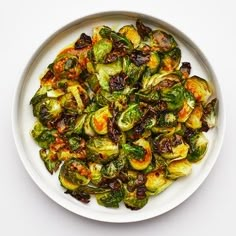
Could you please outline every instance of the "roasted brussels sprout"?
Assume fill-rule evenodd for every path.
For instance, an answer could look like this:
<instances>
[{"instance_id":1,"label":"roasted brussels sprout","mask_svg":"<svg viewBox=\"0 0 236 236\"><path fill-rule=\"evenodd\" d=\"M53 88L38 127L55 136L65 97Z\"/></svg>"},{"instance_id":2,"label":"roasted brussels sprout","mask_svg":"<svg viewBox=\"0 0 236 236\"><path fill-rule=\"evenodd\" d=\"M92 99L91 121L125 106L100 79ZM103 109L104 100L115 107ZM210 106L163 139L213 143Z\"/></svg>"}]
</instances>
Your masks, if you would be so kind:
<instances>
[{"instance_id":1,"label":"roasted brussels sprout","mask_svg":"<svg viewBox=\"0 0 236 236\"><path fill-rule=\"evenodd\" d=\"M69 46L63 49L47 67L46 71L40 79L40 86L33 96L30 101L36 122L31 132L32 137L40 148L39 155L47 170L52 174L57 175L62 186L66 189L65 193L85 204L90 202L90 195L95 195L100 206L117 208L122 200L126 207L133 210L142 209L147 203L150 196L159 194L179 178L190 174L193 163L199 161L205 156L208 144L204 133L216 125L216 112L217 101L208 81L196 76L190 76L191 70L191 62L181 62L181 49L172 35L160 29L153 29L143 24L141 20L137 18L136 25L125 25L117 32L113 28L105 25L94 28L91 36L83 33Z\"/></svg>"},{"instance_id":2,"label":"roasted brussels sprout","mask_svg":"<svg viewBox=\"0 0 236 236\"><path fill-rule=\"evenodd\" d=\"M129 80L128 80L131 85L133 85L137 82L138 82L145 70L145 65L138 66L131 62L130 62L125 72L126 72L127 76L128 76Z\"/></svg>"},{"instance_id":3,"label":"roasted brussels sprout","mask_svg":"<svg viewBox=\"0 0 236 236\"><path fill-rule=\"evenodd\" d=\"M161 91L161 100L167 103L167 109L170 111L174 111L179 110L183 107L184 103L184 89L182 85L181 84L177 84L169 88L163 88Z\"/></svg>"},{"instance_id":4,"label":"roasted brussels sprout","mask_svg":"<svg viewBox=\"0 0 236 236\"><path fill-rule=\"evenodd\" d=\"M87 148L87 155L90 160L99 163L105 163L109 162L119 155L119 150L118 145L112 142L109 138L103 137L96 137L89 139L86 146Z\"/></svg>"},{"instance_id":5,"label":"roasted brussels sprout","mask_svg":"<svg viewBox=\"0 0 236 236\"><path fill-rule=\"evenodd\" d=\"M203 112L202 121L203 131L207 132L210 129L214 127L215 127L216 123L216 113L217 99L215 98L204 107Z\"/></svg>"},{"instance_id":6,"label":"roasted brussels sprout","mask_svg":"<svg viewBox=\"0 0 236 236\"><path fill-rule=\"evenodd\" d=\"M107 126L108 118L112 116L109 110L109 107L107 106L104 107L98 110L92 115L91 120L90 122L93 129L96 133L102 135L107 134L108 130Z\"/></svg>"},{"instance_id":7,"label":"roasted brussels sprout","mask_svg":"<svg viewBox=\"0 0 236 236\"><path fill-rule=\"evenodd\" d=\"M91 118L94 114L93 112L91 113L87 116L86 117L84 124L84 133L89 136L95 136L95 132L91 125Z\"/></svg>"},{"instance_id":8,"label":"roasted brussels sprout","mask_svg":"<svg viewBox=\"0 0 236 236\"><path fill-rule=\"evenodd\" d=\"M75 55L67 53L63 53L59 54L55 60L52 65L52 70L56 78L61 79L59 80L66 79L73 80L77 79L79 75L81 72L81 67L78 61L78 59Z\"/></svg>"},{"instance_id":9,"label":"roasted brussels sprout","mask_svg":"<svg viewBox=\"0 0 236 236\"><path fill-rule=\"evenodd\" d=\"M63 112L68 115L76 115L78 113L77 104L77 103L73 95L71 94L73 93L67 93L61 97L59 101L63 109Z\"/></svg>"},{"instance_id":10,"label":"roasted brussels sprout","mask_svg":"<svg viewBox=\"0 0 236 236\"><path fill-rule=\"evenodd\" d=\"M202 159L204 156L207 150L208 142L207 137L206 139L205 135L201 132L190 137L189 141L190 147L189 152L187 158L190 162L196 162Z\"/></svg>"},{"instance_id":11,"label":"roasted brussels sprout","mask_svg":"<svg viewBox=\"0 0 236 236\"><path fill-rule=\"evenodd\" d=\"M201 104L200 104L196 106L190 115L186 122L186 126L193 129L198 129L202 127L202 120L203 112L203 108Z\"/></svg>"},{"instance_id":12,"label":"roasted brussels sprout","mask_svg":"<svg viewBox=\"0 0 236 236\"><path fill-rule=\"evenodd\" d=\"M103 107L112 103L114 103L114 108L118 109L119 110L123 110L127 105L128 98L124 94L117 91L118 92L114 92L111 94L108 92L104 90L100 90L96 95L96 101L98 104L98 105Z\"/></svg>"},{"instance_id":13,"label":"roasted brussels sprout","mask_svg":"<svg viewBox=\"0 0 236 236\"><path fill-rule=\"evenodd\" d=\"M190 92L186 91L184 91L184 101L182 109L178 112L178 122L186 122L195 106L195 100L193 96Z\"/></svg>"},{"instance_id":14,"label":"roasted brussels sprout","mask_svg":"<svg viewBox=\"0 0 236 236\"><path fill-rule=\"evenodd\" d=\"M126 207L131 209L132 210L138 210L142 208L147 204L148 200L148 196L146 194L146 188L144 187L138 188L140 189L136 189L133 191L129 191L126 186L125 191L124 199L123 200Z\"/></svg>"},{"instance_id":15,"label":"roasted brussels sprout","mask_svg":"<svg viewBox=\"0 0 236 236\"><path fill-rule=\"evenodd\" d=\"M152 154L151 147L149 143L149 142L142 138L134 142L134 145L136 146L132 146L126 147L128 146L123 146L123 148L126 154L130 164L135 170L143 170L147 168L147 167L151 162L152 158Z\"/></svg>"},{"instance_id":16,"label":"roasted brussels sprout","mask_svg":"<svg viewBox=\"0 0 236 236\"><path fill-rule=\"evenodd\" d=\"M186 158L189 150L189 145L183 140L182 136L181 136L177 134L170 135L166 134L167 135L161 135L157 137L154 141L154 148L156 151L158 153L163 157L167 159L182 159Z\"/></svg>"},{"instance_id":17,"label":"roasted brussels sprout","mask_svg":"<svg viewBox=\"0 0 236 236\"><path fill-rule=\"evenodd\" d=\"M155 74L150 77L150 74L148 73L143 76L142 83L142 88L145 89L151 89L156 88L160 90L161 89L170 87L179 82L180 82L180 76L178 73L170 72L172 73L167 72L169 73Z\"/></svg>"},{"instance_id":18,"label":"roasted brussels sprout","mask_svg":"<svg viewBox=\"0 0 236 236\"><path fill-rule=\"evenodd\" d=\"M33 131L32 129L31 134L34 139L40 147L45 149L50 147L48 146L55 141L55 135L54 137L55 131L56 130L49 130L45 127L39 122L37 121L34 126Z\"/></svg>"},{"instance_id":19,"label":"roasted brussels sprout","mask_svg":"<svg viewBox=\"0 0 236 236\"><path fill-rule=\"evenodd\" d=\"M119 203L123 200L124 196L124 191L121 187L121 189L114 191L105 192L105 193L96 194L96 199L99 205L105 206L106 207L117 208L119 207Z\"/></svg>"},{"instance_id":20,"label":"roasted brussels sprout","mask_svg":"<svg viewBox=\"0 0 236 236\"><path fill-rule=\"evenodd\" d=\"M169 179L173 179L174 180L180 177L186 176L190 174L192 169L192 166L190 162L186 159L181 159L183 160L177 160L170 163L167 168L168 173L167 176Z\"/></svg>"},{"instance_id":21,"label":"roasted brussels sprout","mask_svg":"<svg viewBox=\"0 0 236 236\"><path fill-rule=\"evenodd\" d=\"M164 173L159 171L154 171L156 172L151 172L148 174L147 175L147 180L145 185L147 189L148 190L150 195L156 195L160 193L170 186L173 182L172 180L166 178Z\"/></svg>"},{"instance_id":22,"label":"roasted brussels sprout","mask_svg":"<svg viewBox=\"0 0 236 236\"><path fill-rule=\"evenodd\" d=\"M40 153L40 156L43 161L45 165L45 166L49 172L49 173L53 174L54 171L55 173L58 169L61 163L61 162L58 158L56 152L54 152L48 149L41 149L39 153Z\"/></svg>"},{"instance_id":23,"label":"roasted brussels sprout","mask_svg":"<svg viewBox=\"0 0 236 236\"><path fill-rule=\"evenodd\" d=\"M107 178L114 178L118 176L120 171L123 169L126 163L126 162L125 158L119 158L103 166L101 170L103 176Z\"/></svg>"},{"instance_id":24,"label":"roasted brussels sprout","mask_svg":"<svg viewBox=\"0 0 236 236\"><path fill-rule=\"evenodd\" d=\"M149 62L147 64L149 70L151 74L155 74L158 70L160 66L161 60L159 54L156 52L151 52Z\"/></svg>"},{"instance_id":25,"label":"roasted brussels sprout","mask_svg":"<svg viewBox=\"0 0 236 236\"><path fill-rule=\"evenodd\" d=\"M123 131L127 131L133 128L136 123L138 122L141 117L141 112L139 108L138 104L131 104L133 105L129 105L129 107L123 112L118 120L118 124L119 128Z\"/></svg>"},{"instance_id":26,"label":"roasted brussels sprout","mask_svg":"<svg viewBox=\"0 0 236 236\"><path fill-rule=\"evenodd\" d=\"M83 131L83 126L85 122L87 115L88 114L84 114L80 115L76 120L74 128L73 126L73 131L72 131L68 133L72 133L72 132L76 134L81 134Z\"/></svg>"},{"instance_id":27,"label":"roasted brussels sprout","mask_svg":"<svg viewBox=\"0 0 236 236\"><path fill-rule=\"evenodd\" d=\"M61 114L62 110L61 105L57 99L51 98L44 98L39 102L34 105L33 106L33 112L34 116L38 118L40 122L44 125L46 125L49 123L47 122L52 122L59 118Z\"/></svg>"},{"instance_id":28,"label":"roasted brussels sprout","mask_svg":"<svg viewBox=\"0 0 236 236\"><path fill-rule=\"evenodd\" d=\"M168 71L170 72L175 70L179 66L181 58L181 50L178 48L174 48L172 51L165 53L162 59L161 68L160 70L163 71Z\"/></svg>"},{"instance_id":29,"label":"roasted brussels sprout","mask_svg":"<svg viewBox=\"0 0 236 236\"><path fill-rule=\"evenodd\" d=\"M119 31L119 33L120 33L126 37L127 39L131 41L135 49L136 48L139 46L141 39L137 31L133 25L125 25L127 26L123 26Z\"/></svg>"},{"instance_id":30,"label":"roasted brussels sprout","mask_svg":"<svg viewBox=\"0 0 236 236\"><path fill-rule=\"evenodd\" d=\"M160 115L158 122L158 126L163 127L175 127L177 124L177 116L172 112L167 112L169 113L164 113Z\"/></svg>"},{"instance_id":31,"label":"roasted brussels sprout","mask_svg":"<svg viewBox=\"0 0 236 236\"><path fill-rule=\"evenodd\" d=\"M165 32L160 30L155 30L157 31L153 31L151 39L152 39L152 47L161 52L168 52L175 48L177 45L176 41L175 40L172 35L169 34Z\"/></svg>"},{"instance_id":32,"label":"roasted brussels sprout","mask_svg":"<svg viewBox=\"0 0 236 236\"><path fill-rule=\"evenodd\" d=\"M69 160L64 162L60 170L59 177L60 182L63 187L69 190L74 190L80 186L83 185L87 185L90 181L91 177L91 173L89 169L85 164L85 163L77 159L71 159Z\"/></svg>"},{"instance_id":33,"label":"roasted brussels sprout","mask_svg":"<svg viewBox=\"0 0 236 236\"><path fill-rule=\"evenodd\" d=\"M99 184L102 179L102 172L101 174L102 165L97 163L91 162L89 163L89 167L91 174L91 182L96 185Z\"/></svg>"},{"instance_id":34,"label":"roasted brussels sprout","mask_svg":"<svg viewBox=\"0 0 236 236\"><path fill-rule=\"evenodd\" d=\"M209 86L206 80L203 79L197 76L191 76L193 77L188 78L185 83L185 88L192 93L195 98L197 102L201 102L206 103L211 95L212 94Z\"/></svg>"},{"instance_id":35,"label":"roasted brussels sprout","mask_svg":"<svg viewBox=\"0 0 236 236\"><path fill-rule=\"evenodd\" d=\"M100 40L93 45L93 52L95 59L97 63L103 63L105 59L105 56L109 53L111 52L112 48L112 42L110 40L106 39L102 39Z\"/></svg>"},{"instance_id":36,"label":"roasted brussels sprout","mask_svg":"<svg viewBox=\"0 0 236 236\"><path fill-rule=\"evenodd\" d=\"M42 99L47 97L47 92L50 88L47 87L47 86L43 86L39 88L31 99L30 102L30 104L34 105L41 101Z\"/></svg>"},{"instance_id":37,"label":"roasted brussels sprout","mask_svg":"<svg viewBox=\"0 0 236 236\"><path fill-rule=\"evenodd\" d=\"M147 102L151 102L150 103L159 101L160 96L159 95L158 91L153 90L155 91L151 90L153 89L147 89L145 90L140 90L139 92L135 93L136 97L137 95L138 97L141 101Z\"/></svg>"},{"instance_id":38,"label":"roasted brussels sprout","mask_svg":"<svg viewBox=\"0 0 236 236\"><path fill-rule=\"evenodd\" d=\"M120 60L118 60L114 62L109 64L97 64L96 67L97 77L99 81L100 86L105 90L108 91L110 90L109 83L110 77L115 75L121 72L122 68L122 64L121 64Z\"/></svg>"}]
</instances>

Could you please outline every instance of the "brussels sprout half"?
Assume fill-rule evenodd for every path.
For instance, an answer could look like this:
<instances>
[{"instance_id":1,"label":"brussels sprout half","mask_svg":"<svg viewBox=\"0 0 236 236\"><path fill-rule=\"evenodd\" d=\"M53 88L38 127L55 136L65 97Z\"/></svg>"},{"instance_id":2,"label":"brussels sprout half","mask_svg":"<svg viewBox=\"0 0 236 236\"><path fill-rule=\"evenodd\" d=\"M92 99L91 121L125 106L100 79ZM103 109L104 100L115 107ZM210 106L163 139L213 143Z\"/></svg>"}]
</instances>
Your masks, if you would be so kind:
<instances>
[{"instance_id":1,"label":"brussels sprout half","mask_svg":"<svg viewBox=\"0 0 236 236\"><path fill-rule=\"evenodd\" d=\"M163 57L161 62L161 66L160 71L165 72L165 71L169 72L173 71L178 68L179 65L181 60L181 50L179 48L175 48L169 52L165 53Z\"/></svg>"},{"instance_id":2,"label":"brussels sprout half","mask_svg":"<svg viewBox=\"0 0 236 236\"><path fill-rule=\"evenodd\" d=\"M175 40L172 35L169 34L163 31L159 30L154 30L156 31L153 31L151 39L152 45L152 47L161 52L167 52L171 50L177 46L177 44Z\"/></svg>"},{"instance_id":3,"label":"brussels sprout half","mask_svg":"<svg viewBox=\"0 0 236 236\"><path fill-rule=\"evenodd\" d=\"M208 142L207 138L205 136L202 132L200 132L189 138L190 149L187 158L190 162L196 162L202 159L204 156L207 150Z\"/></svg>"},{"instance_id":4,"label":"brussels sprout half","mask_svg":"<svg viewBox=\"0 0 236 236\"><path fill-rule=\"evenodd\" d=\"M174 111L179 110L183 107L184 103L184 89L182 85L181 84L177 84L169 88L163 88L161 91L161 100L167 103L167 109L170 111Z\"/></svg>"},{"instance_id":5,"label":"brussels sprout half","mask_svg":"<svg viewBox=\"0 0 236 236\"><path fill-rule=\"evenodd\" d=\"M56 78L61 79L59 80L66 79L73 80L77 78L81 72L81 67L78 61L78 59L75 55L68 53L61 52L54 61L52 65L52 70Z\"/></svg>"},{"instance_id":6,"label":"brussels sprout half","mask_svg":"<svg viewBox=\"0 0 236 236\"><path fill-rule=\"evenodd\" d=\"M136 48L139 46L141 39L141 38L138 33L134 26L132 25L125 25L127 26L123 26L119 31L119 33L120 33L126 37L127 39L131 41L135 49Z\"/></svg>"},{"instance_id":7,"label":"brussels sprout half","mask_svg":"<svg viewBox=\"0 0 236 236\"><path fill-rule=\"evenodd\" d=\"M139 146L143 148L145 151L145 153L140 155L140 156L136 153L137 154L132 154L129 156L128 154L128 159L131 166L136 170L142 170L146 169L149 164L151 163L152 157L152 152L151 147L149 143L149 142L142 138L134 142L134 144ZM131 150L130 152L132 153Z\"/></svg>"},{"instance_id":8,"label":"brussels sprout half","mask_svg":"<svg viewBox=\"0 0 236 236\"><path fill-rule=\"evenodd\" d=\"M32 129L31 134L34 139L40 147L45 149L49 148L49 145L55 141L55 135L56 131L54 130L50 130L45 127L38 121L37 121L34 126L33 131Z\"/></svg>"},{"instance_id":9,"label":"brussels sprout half","mask_svg":"<svg viewBox=\"0 0 236 236\"><path fill-rule=\"evenodd\" d=\"M120 190L112 191L107 192L103 193L96 194L96 199L98 204L106 207L117 208L119 207L119 203L123 200L124 196L124 190L121 188Z\"/></svg>"},{"instance_id":10,"label":"brussels sprout half","mask_svg":"<svg viewBox=\"0 0 236 236\"><path fill-rule=\"evenodd\" d=\"M185 88L192 93L195 98L197 102L201 102L206 103L211 95L212 94L209 86L207 81L202 78L201 78L197 76L193 76L189 78L188 78L185 83Z\"/></svg>"},{"instance_id":11,"label":"brussels sprout half","mask_svg":"<svg viewBox=\"0 0 236 236\"><path fill-rule=\"evenodd\" d=\"M33 106L33 113L35 117L37 117L42 124L47 126L48 122L52 122L59 118L62 112L62 108L60 103L57 99L51 98L44 98L34 105Z\"/></svg>"},{"instance_id":12,"label":"brussels sprout half","mask_svg":"<svg viewBox=\"0 0 236 236\"><path fill-rule=\"evenodd\" d=\"M182 109L178 112L178 122L186 122L189 117L195 106L195 100L193 96L190 92L186 91L184 93L184 101Z\"/></svg>"},{"instance_id":13,"label":"brussels sprout half","mask_svg":"<svg viewBox=\"0 0 236 236\"><path fill-rule=\"evenodd\" d=\"M100 85L104 90L108 91L110 90L109 85L109 83L110 77L115 75L121 72L122 68L122 65L120 60L118 60L114 62L109 64L97 64L96 67L97 77Z\"/></svg>"},{"instance_id":14,"label":"brussels sprout half","mask_svg":"<svg viewBox=\"0 0 236 236\"><path fill-rule=\"evenodd\" d=\"M118 120L118 123L117 123L119 127L122 131L127 131L133 128L136 123L140 120L141 116L141 112L139 108L138 104L131 104L133 105L129 105L127 109L121 113L121 114Z\"/></svg>"},{"instance_id":15,"label":"brussels sprout half","mask_svg":"<svg viewBox=\"0 0 236 236\"><path fill-rule=\"evenodd\" d=\"M163 172L155 171L156 172L151 172L148 174L147 175L147 180L145 185L147 189L148 190L150 195L157 195L163 191L170 186L173 182L172 180L166 178L164 173Z\"/></svg>"},{"instance_id":16,"label":"brussels sprout half","mask_svg":"<svg viewBox=\"0 0 236 236\"><path fill-rule=\"evenodd\" d=\"M61 162L58 158L56 152L54 152L48 149L41 149L39 153L40 153L40 156L43 161L45 165L45 166L49 172L51 175L52 173L57 171L61 163Z\"/></svg>"},{"instance_id":17,"label":"brussels sprout half","mask_svg":"<svg viewBox=\"0 0 236 236\"><path fill-rule=\"evenodd\" d=\"M89 163L89 167L91 174L91 182L96 185L102 180L102 175L101 173L102 165L97 163L91 162Z\"/></svg>"},{"instance_id":18,"label":"brussels sprout half","mask_svg":"<svg viewBox=\"0 0 236 236\"><path fill-rule=\"evenodd\" d=\"M93 45L93 52L95 59L97 63L103 63L105 59L105 56L109 53L111 52L112 48L112 42L110 40L106 39L102 39L100 40Z\"/></svg>"},{"instance_id":19,"label":"brussels sprout half","mask_svg":"<svg viewBox=\"0 0 236 236\"><path fill-rule=\"evenodd\" d=\"M201 104L200 104L196 106L190 115L186 122L186 126L193 129L198 129L202 127L202 120L203 112L203 108Z\"/></svg>"},{"instance_id":20,"label":"brussels sprout half","mask_svg":"<svg viewBox=\"0 0 236 236\"><path fill-rule=\"evenodd\" d=\"M123 200L126 207L131 209L134 210L138 210L142 208L147 204L148 200L149 200L147 195L142 193L141 197L139 197L138 192L138 190L136 189L133 191L129 191L126 186L125 189L125 193L124 198Z\"/></svg>"},{"instance_id":21,"label":"brussels sprout half","mask_svg":"<svg viewBox=\"0 0 236 236\"><path fill-rule=\"evenodd\" d=\"M183 160L177 160L170 163L167 168L167 177L174 180L180 177L186 176L190 174L192 169L192 166L190 162L186 159L181 159Z\"/></svg>"},{"instance_id":22,"label":"brussels sprout half","mask_svg":"<svg viewBox=\"0 0 236 236\"><path fill-rule=\"evenodd\" d=\"M186 158L189 150L189 145L183 140L182 136L181 136L177 134L167 134L165 135L161 135L157 137L154 141L154 147L156 151L157 152L163 157L166 159L182 159Z\"/></svg>"},{"instance_id":23,"label":"brussels sprout half","mask_svg":"<svg viewBox=\"0 0 236 236\"><path fill-rule=\"evenodd\" d=\"M90 160L99 163L105 163L109 162L115 158L119 155L119 150L118 145L112 142L109 138L105 137L92 137L94 138L90 138L87 142L86 149L87 147L87 156L89 159Z\"/></svg>"},{"instance_id":24,"label":"brussels sprout half","mask_svg":"<svg viewBox=\"0 0 236 236\"><path fill-rule=\"evenodd\" d=\"M85 164L85 163L77 159L71 159L64 162L60 170L59 177L60 182L63 187L70 190L74 190L80 186L83 185L87 185L90 181L91 177L91 173L89 169Z\"/></svg>"},{"instance_id":25,"label":"brussels sprout half","mask_svg":"<svg viewBox=\"0 0 236 236\"><path fill-rule=\"evenodd\" d=\"M106 106L100 109L95 112L94 113L91 117L90 123L94 131L98 134L102 135L107 134L108 130L107 124L108 120L108 118L112 117L111 112L110 114L109 108L110 107Z\"/></svg>"}]
</instances>

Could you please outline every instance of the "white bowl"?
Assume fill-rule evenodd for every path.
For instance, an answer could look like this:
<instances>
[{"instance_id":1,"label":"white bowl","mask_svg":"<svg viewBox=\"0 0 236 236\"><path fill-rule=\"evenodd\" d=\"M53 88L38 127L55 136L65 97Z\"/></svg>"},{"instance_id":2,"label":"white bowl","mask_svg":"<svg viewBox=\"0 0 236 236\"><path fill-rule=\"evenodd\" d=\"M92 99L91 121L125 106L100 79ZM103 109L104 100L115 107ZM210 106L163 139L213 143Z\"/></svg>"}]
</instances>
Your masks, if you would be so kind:
<instances>
[{"instance_id":1,"label":"white bowl","mask_svg":"<svg viewBox=\"0 0 236 236\"><path fill-rule=\"evenodd\" d=\"M211 170L218 156L221 146L223 138L225 123L223 104L223 100L219 84L210 64L199 48L185 35L181 31L157 18L139 13L118 11L112 12L104 12L90 15L74 21L58 30L47 39L38 49L34 54L28 63L20 79L15 93L12 117L13 130L15 142L21 159L27 171L37 185L53 200L65 208L77 214L91 219L108 222L133 222L148 219L162 214L172 209L180 204L190 196L203 182ZM64 194L64 189L61 187L56 174L52 176L48 173L44 165L39 156L39 148L30 136L30 132L35 120L32 113L32 107L28 104L31 98L39 86L40 82L38 78L51 62L62 48L74 41L84 32L90 35L92 27L100 25L108 25L117 28L126 24L134 24L137 18L141 19L147 24L153 28L161 28L171 33L177 40L182 52L182 61L186 61L191 62L192 68L192 73L207 79L212 84L214 92L219 101L219 106L217 118L217 126L206 134L209 140L209 146L207 154L201 162L194 165L192 174L188 177L177 180L171 187L159 195L151 198L148 203L143 209L136 211L129 210L122 204L119 209L110 209L99 206L93 198L90 203L86 205L76 200L69 195Z\"/></svg>"}]
</instances>

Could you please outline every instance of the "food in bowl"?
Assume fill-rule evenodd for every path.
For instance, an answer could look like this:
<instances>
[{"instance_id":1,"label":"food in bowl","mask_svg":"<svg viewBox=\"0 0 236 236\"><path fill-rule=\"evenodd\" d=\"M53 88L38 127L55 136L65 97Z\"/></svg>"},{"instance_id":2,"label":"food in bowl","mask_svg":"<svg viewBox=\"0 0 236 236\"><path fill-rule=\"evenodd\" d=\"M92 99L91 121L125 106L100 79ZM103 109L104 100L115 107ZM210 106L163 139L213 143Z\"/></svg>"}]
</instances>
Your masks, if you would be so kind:
<instances>
[{"instance_id":1,"label":"food in bowl","mask_svg":"<svg viewBox=\"0 0 236 236\"><path fill-rule=\"evenodd\" d=\"M95 195L98 204L107 207L118 208L122 200L126 207L135 210L143 208L148 202L149 198L162 192L177 180L190 174L193 164L201 160L207 152L208 141L204 133L215 127L217 99L213 95L210 83L205 79L195 75L191 75L191 62L182 62L181 50L173 35L160 29L152 29L138 19L135 26L126 24L117 31L107 26L99 26L94 28L91 36L82 33L74 43L62 50L48 67L40 82L40 86L30 101L36 121L31 133L34 139L40 148L39 154L47 169L51 174L58 173L59 180L66 193L84 203L88 203L91 195Z\"/></svg>"}]
</instances>

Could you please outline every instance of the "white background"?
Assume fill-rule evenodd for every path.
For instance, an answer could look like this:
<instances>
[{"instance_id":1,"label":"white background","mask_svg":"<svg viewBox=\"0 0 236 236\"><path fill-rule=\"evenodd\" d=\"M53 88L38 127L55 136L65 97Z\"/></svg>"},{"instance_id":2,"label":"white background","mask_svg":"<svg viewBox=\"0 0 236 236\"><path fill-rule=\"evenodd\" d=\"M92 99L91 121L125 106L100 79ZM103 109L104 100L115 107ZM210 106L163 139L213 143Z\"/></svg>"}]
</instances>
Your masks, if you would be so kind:
<instances>
[{"instance_id":1,"label":"white background","mask_svg":"<svg viewBox=\"0 0 236 236\"><path fill-rule=\"evenodd\" d=\"M236 88L236 78L235 74L236 62L236 3L232 0L199 0L195 1L183 0L173 0L161 1L157 0L135 1L88 0L84 1L57 0L53 1L45 0L32 1L28 0L15 1L9 0L5 1L1 0L0 5L0 93L1 100L0 105L0 177L1 181L0 204L0 235L23 235L28 236L55 235L59 236L82 235L148 235L182 236L189 235L236 235L235 219L236 205L236 157L235 153L236 139L234 135L236 131ZM218 77L223 92L227 118L227 127L224 142L218 159L213 169L208 177L198 190L187 200L178 207L163 215L152 219L137 223L121 224L111 224L98 222L78 216L62 208L46 196L33 182L24 168L20 160L14 143L11 126L11 113L14 90L28 60L39 45L58 28L82 16L104 10L131 10L153 15L177 27L190 37L203 51L212 65Z\"/></svg>"}]
</instances>

